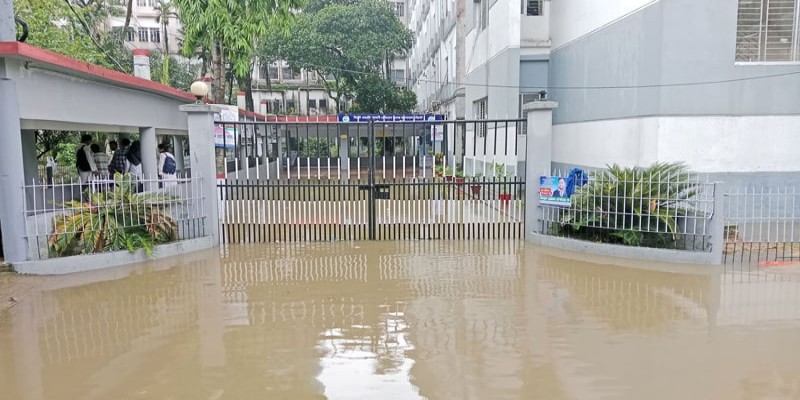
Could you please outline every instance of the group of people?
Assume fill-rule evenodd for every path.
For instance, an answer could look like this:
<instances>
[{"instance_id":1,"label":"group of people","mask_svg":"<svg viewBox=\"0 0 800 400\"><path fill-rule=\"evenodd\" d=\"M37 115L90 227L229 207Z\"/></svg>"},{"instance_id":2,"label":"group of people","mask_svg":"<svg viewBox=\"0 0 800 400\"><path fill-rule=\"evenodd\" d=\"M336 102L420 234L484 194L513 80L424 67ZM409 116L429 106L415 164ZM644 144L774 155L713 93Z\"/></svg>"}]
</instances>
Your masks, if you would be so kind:
<instances>
[{"instance_id":1,"label":"group of people","mask_svg":"<svg viewBox=\"0 0 800 400\"><path fill-rule=\"evenodd\" d=\"M116 173L130 174L135 181L140 182L144 180L142 164L141 143L137 140L132 142L126 138L120 139L119 143L113 141L109 142L109 147L112 152L111 158L98 144L92 142L92 135L83 135L76 156L76 165L81 183L86 184L108 177L112 179ZM161 187L173 186L177 184L175 156L170 152L169 144L163 143L158 146L159 152L157 170Z\"/></svg>"}]
</instances>

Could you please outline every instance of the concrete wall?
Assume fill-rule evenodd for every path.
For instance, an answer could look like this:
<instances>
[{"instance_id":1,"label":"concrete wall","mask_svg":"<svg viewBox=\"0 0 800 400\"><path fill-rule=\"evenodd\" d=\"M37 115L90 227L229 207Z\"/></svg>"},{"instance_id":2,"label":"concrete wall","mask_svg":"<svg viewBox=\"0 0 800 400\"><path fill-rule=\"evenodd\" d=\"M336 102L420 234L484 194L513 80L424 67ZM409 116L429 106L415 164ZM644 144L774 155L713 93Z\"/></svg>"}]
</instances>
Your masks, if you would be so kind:
<instances>
[{"instance_id":1,"label":"concrete wall","mask_svg":"<svg viewBox=\"0 0 800 400\"><path fill-rule=\"evenodd\" d=\"M556 125L553 146L553 161L595 167L600 167L615 163L627 166L647 166L657 161L684 161L694 171L708 173L741 172L787 172L800 170L800 158L796 157L798 138L797 133L800 129L800 116L752 116L738 117L716 116L695 117L657 117L621 119Z\"/></svg>"},{"instance_id":2,"label":"concrete wall","mask_svg":"<svg viewBox=\"0 0 800 400\"><path fill-rule=\"evenodd\" d=\"M131 89L125 89L56 72L24 64L15 60L6 60L8 77L16 82L23 129L70 129L93 130L112 132L133 132L132 128L137 127L150 126L160 130L165 134L186 134L187 125L185 116L177 110L178 106L189 102Z\"/></svg>"},{"instance_id":3,"label":"concrete wall","mask_svg":"<svg viewBox=\"0 0 800 400\"><path fill-rule=\"evenodd\" d=\"M800 170L800 160L790 149L800 147L800 136L795 134L800 127L800 74L762 79L748 78L800 71L800 65L738 65L734 62L737 15L736 2L721 0L691 1L685 0L629 2L627 10L620 9L613 23L597 26L603 19L596 19L593 31L589 26L569 32L559 31L554 22L553 40L565 43L551 53L550 84L550 98L561 103L555 114L553 161L597 167L612 163L646 166L656 161L686 161L694 171L712 173L735 172L775 172ZM588 1L568 0L554 5L553 19L562 21L578 12L578 5L588 6ZM709 85L691 83L728 81ZM636 88L607 88L620 86L640 86ZM577 33L586 31L581 37L573 38ZM579 23L591 20L578 18ZM624 10L636 11L625 15Z\"/></svg>"},{"instance_id":4,"label":"concrete wall","mask_svg":"<svg viewBox=\"0 0 800 400\"><path fill-rule=\"evenodd\" d=\"M617 0L604 2L595 0L559 0L553 2L551 24L552 48L556 49L566 44L598 29L646 6L654 3L658 0Z\"/></svg>"},{"instance_id":5,"label":"concrete wall","mask_svg":"<svg viewBox=\"0 0 800 400\"><path fill-rule=\"evenodd\" d=\"M663 115L784 115L800 113L800 86L797 75L713 84L670 86L676 84L741 79L800 71L800 65L738 65L734 63L737 14L736 3L728 0L672 0L656 2L610 24L563 45L552 52L550 84L554 87L569 87L573 89L551 91L551 97L562 105L555 114L556 124L608 119ZM553 20L563 22L587 1L573 0L554 4ZM578 89L583 87L608 86L638 86L642 85L667 85L663 87L604 89ZM575 35L558 34L560 23L553 22L553 41L562 41Z\"/></svg>"},{"instance_id":6,"label":"concrete wall","mask_svg":"<svg viewBox=\"0 0 800 400\"><path fill-rule=\"evenodd\" d=\"M520 45L523 47L540 47L548 50L551 44L550 31L551 1L545 0L543 3L543 15L537 16L526 16L521 9L520 34Z\"/></svg>"}]
</instances>

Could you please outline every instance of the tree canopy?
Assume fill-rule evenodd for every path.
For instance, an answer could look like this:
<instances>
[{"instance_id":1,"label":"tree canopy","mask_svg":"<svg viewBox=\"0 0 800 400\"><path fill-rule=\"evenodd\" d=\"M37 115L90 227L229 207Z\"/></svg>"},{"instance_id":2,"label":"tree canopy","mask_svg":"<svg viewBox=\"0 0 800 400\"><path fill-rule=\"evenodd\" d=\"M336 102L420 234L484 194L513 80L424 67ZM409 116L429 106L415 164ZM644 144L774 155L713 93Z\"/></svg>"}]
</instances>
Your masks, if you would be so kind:
<instances>
[{"instance_id":1,"label":"tree canopy","mask_svg":"<svg viewBox=\"0 0 800 400\"><path fill-rule=\"evenodd\" d=\"M258 54L262 62L270 62L281 59L285 60L294 67L314 71L322 78L329 95L340 105L343 97L355 98L362 109L374 112L395 110L412 96L395 86L385 78L388 63L395 57L403 55L413 44L412 34L395 15L388 2L379 0L312 0L298 15L289 29L269 29L263 38Z\"/></svg>"},{"instance_id":2,"label":"tree canopy","mask_svg":"<svg viewBox=\"0 0 800 400\"><path fill-rule=\"evenodd\" d=\"M241 81L250 80L256 43L258 39L267 35L270 26L284 26L292 17L291 10L296 9L300 6L300 0L175 0L174 3L184 27L184 55L191 56L200 48L209 49L211 54L211 69L214 101L223 102L226 84L225 77L228 66L235 77Z\"/></svg>"}]
</instances>

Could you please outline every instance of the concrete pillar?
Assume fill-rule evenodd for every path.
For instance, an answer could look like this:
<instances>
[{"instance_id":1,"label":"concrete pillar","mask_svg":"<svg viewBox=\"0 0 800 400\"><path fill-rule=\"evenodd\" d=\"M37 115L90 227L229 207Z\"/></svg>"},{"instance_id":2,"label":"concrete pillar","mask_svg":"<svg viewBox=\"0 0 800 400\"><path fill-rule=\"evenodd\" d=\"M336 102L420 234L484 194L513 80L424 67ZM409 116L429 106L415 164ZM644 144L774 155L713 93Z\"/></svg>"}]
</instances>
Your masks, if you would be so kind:
<instances>
[{"instance_id":1,"label":"concrete pillar","mask_svg":"<svg viewBox=\"0 0 800 400\"><path fill-rule=\"evenodd\" d=\"M133 52L134 76L145 79L151 80L150 60L149 55L149 51L145 49L134 49Z\"/></svg>"},{"instance_id":2,"label":"concrete pillar","mask_svg":"<svg viewBox=\"0 0 800 400\"><path fill-rule=\"evenodd\" d=\"M14 13L13 0L0 0L0 42L14 42L17 40L16 35L16 24L14 20Z\"/></svg>"},{"instance_id":3,"label":"concrete pillar","mask_svg":"<svg viewBox=\"0 0 800 400\"><path fill-rule=\"evenodd\" d=\"M0 79L0 132L3 132L3 144L0 148L0 187L4 188L0 192L0 223L5 261L11 264L26 261L25 218L23 212L25 195L23 190L24 166L19 105L15 83L7 79Z\"/></svg>"},{"instance_id":4,"label":"concrete pillar","mask_svg":"<svg viewBox=\"0 0 800 400\"><path fill-rule=\"evenodd\" d=\"M23 130L21 138L23 155L24 181L26 185L31 185L34 178L38 182L40 182L39 178L37 153L36 146L36 130Z\"/></svg>"},{"instance_id":5,"label":"concrete pillar","mask_svg":"<svg viewBox=\"0 0 800 400\"><path fill-rule=\"evenodd\" d=\"M721 265L723 262L725 242L724 236L726 215L727 213L725 198L725 185L721 183L714 183L714 207L712 216L709 225L709 234L711 237L711 243L710 264L715 265Z\"/></svg>"},{"instance_id":6,"label":"concrete pillar","mask_svg":"<svg viewBox=\"0 0 800 400\"><path fill-rule=\"evenodd\" d=\"M528 187L525 193L525 203L526 207L525 214L525 237L529 240L532 233L539 233L541 217L541 210L539 206L539 176L550 174L552 162L552 110L558 107L558 103L549 101L538 101L526 104L522 107L527 113L526 164L525 176Z\"/></svg>"},{"instance_id":7,"label":"concrete pillar","mask_svg":"<svg viewBox=\"0 0 800 400\"><path fill-rule=\"evenodd\" d=\"M338 145L339 153L339 160L341 168L342 174L343 179L347 180L349 177L350 166L349 165L349 138L346 130L341 130L339 133L339 141Z\"/></svg>"},{"instance_id":8,"label":"concrete pillar","mask_svg":"<svg viewBox=\"0 0 800 400\"><path fill-rule=\"evenodd\" d=\"M238 91L240 92L237 92L237 107L241 109L246 109L246 92L242 91Z\"/></svg>"},{"instance_id":9,"label":"concrete pillar","mask_svg":"<svg viewBox=\"0 0 800 400\"><path fill-rule=\"evenodd\" d=\"M216 162L214 136L214 125L213 114L221 112L220 108L212 105L200 104L181 105L180 110L188 113L188 128L191 151L190 152L190 160L192 168L192 177L201 179L202 188L198 188L204 197L204 209L206 214L205 223L205 231L215 244L219 243L218 227L219 221L219 215L217 197Z\"/></svg>"},{"instance_id":10,"label":"concrete pillar","mask_svg":"<svg viewBox=\"0 0 800 400\"><path fill-rule=\"evenodd\" d=\"M147 127L147 128L139 128L142 160L142 171L146 180L153 179L157 179L157 140L155 130L155 128ZM145 190L152 190L158 188L157 187L145 187Z\"/></svg>"},{"instance_id":11,"label":"concrete pillar","mask_svg":"<svg viewBox=\"0 0 800 400\"><path fill-rule=\"evenodd\" d=\"M175 156L176 164L177 171L183 171L185 168L184 159L183 136L173 136L173 155Z\"/></svg>"}]
</instances>

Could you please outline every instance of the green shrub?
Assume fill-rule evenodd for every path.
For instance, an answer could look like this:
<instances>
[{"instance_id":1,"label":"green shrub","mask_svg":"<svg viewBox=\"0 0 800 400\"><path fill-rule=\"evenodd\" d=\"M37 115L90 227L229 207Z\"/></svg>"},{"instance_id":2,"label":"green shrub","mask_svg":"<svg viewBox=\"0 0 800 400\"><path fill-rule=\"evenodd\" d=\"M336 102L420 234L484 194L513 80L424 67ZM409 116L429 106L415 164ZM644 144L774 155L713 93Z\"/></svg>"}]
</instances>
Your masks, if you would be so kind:
<instances>
[{"instance_id":1,"label":"green shrub","mask_svg":"<svg viewBox=\"0 0 800 400\"><path fill-rule=\"evenodd\" d=\"M677 248L681 247L678 224L688 213L687 205L698 193L698 183L690 179L687 167L682 163L657 163L647 168L623 168L617 165L609 166L607 170L590 174L590 181L573 194L570 208L561 211L559 223L552 226L552 234L599 242L658 248Z\"/></svg>"}]
</instances>

